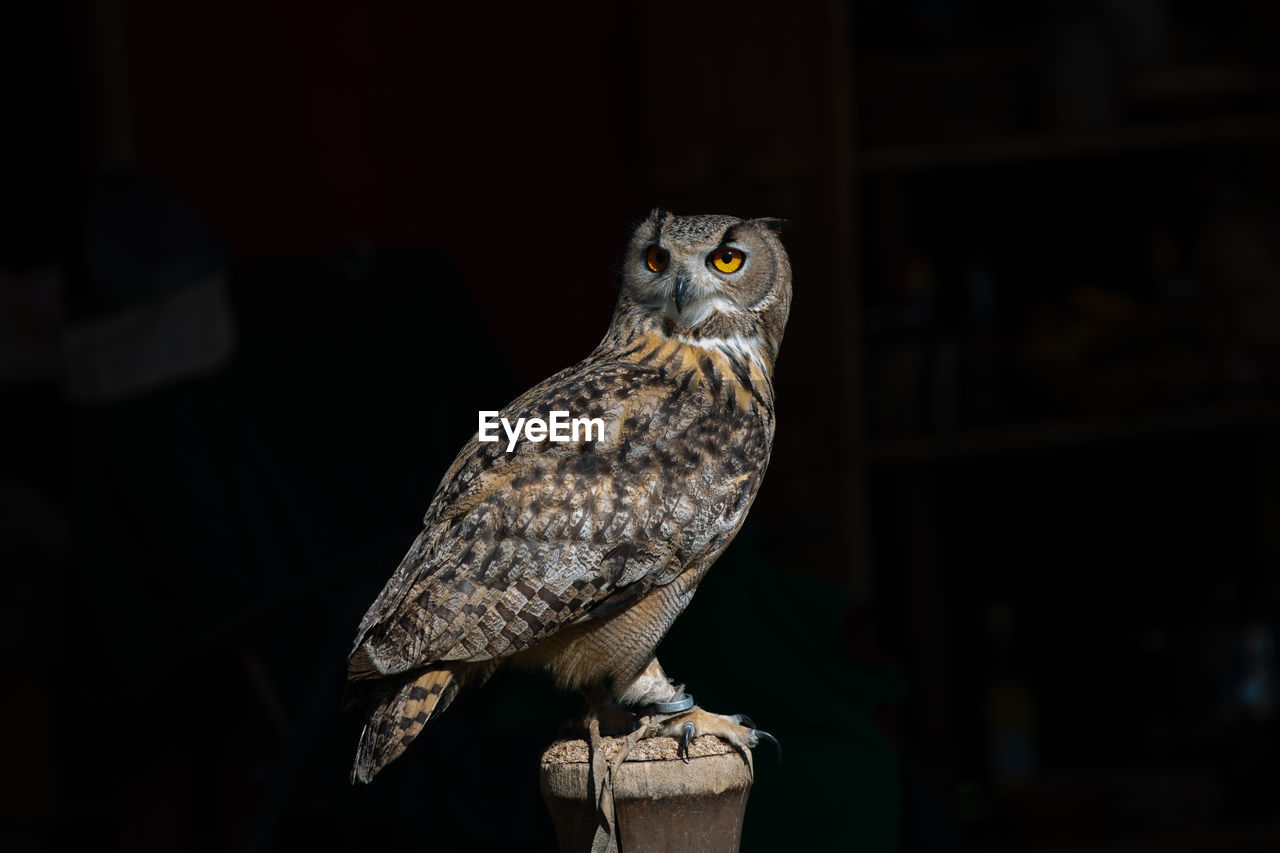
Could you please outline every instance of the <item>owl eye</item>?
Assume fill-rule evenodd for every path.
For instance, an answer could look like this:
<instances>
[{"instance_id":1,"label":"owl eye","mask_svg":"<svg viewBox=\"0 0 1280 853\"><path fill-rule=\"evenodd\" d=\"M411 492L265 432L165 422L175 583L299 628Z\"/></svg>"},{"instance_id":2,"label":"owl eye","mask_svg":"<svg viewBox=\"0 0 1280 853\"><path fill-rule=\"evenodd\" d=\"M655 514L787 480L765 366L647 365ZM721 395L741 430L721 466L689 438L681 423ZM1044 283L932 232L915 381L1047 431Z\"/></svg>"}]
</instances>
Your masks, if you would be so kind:
<instances>
[{"instance_id":1,"label":"owl eye","mask_svg":"<svg viewBox=\"0 0 1280 853\"><path fill-rule=\"evenodd\" d=\"M745 255L741 250L730 248L721 248L713 252L709 259L716 270L725 274L736 272L742 265L745 259Z\"/></svg>"},{"instance_id":2,"label":"owl eye","mask_svg":"<svg viewBox=\"0 0 1280 853\"><path fill-rule=\"evenodd\" d=\"M649 270L655 273L660 273L667 267L670 257L668 251L655 244L647 250L646 259L646 264Z\"/></svg>"}]
</instances>

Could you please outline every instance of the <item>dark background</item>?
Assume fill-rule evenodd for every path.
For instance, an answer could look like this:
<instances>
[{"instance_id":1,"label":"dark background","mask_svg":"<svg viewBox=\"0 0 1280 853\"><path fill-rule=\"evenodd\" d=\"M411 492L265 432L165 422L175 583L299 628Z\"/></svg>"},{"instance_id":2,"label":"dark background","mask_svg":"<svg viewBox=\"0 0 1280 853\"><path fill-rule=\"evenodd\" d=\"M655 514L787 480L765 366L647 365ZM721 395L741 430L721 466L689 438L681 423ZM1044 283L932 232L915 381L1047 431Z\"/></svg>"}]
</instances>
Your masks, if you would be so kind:
<instances>
[{"instance_id":1,"label":"dark background","mask_svg":"<svg viewBox=\"0 0 1280 853\"><path fill-rule=\"evenodd\" d=\"M664 666L713 710L748 713L784 742L784 763L759 753L743 848L902 850L1280 850L1275 703L1280 446L1280 66L1280 14L1271 2L868 0L722 7L492 4L448 11L412 4L99 1L7 5L1 25L6 143L0 175L0 559L6 583L3 835L5 849L297 849L550 850L555 840L536 791L537 754L578 706L536 674L508 674L457 703L368 788L346 784L360 719L336 711L344 659L359 618L412 539L431 494L476 416L587 353L604 334L627 230L652 207L789 218L796 301L777 375L780 428L771 469L748 523L661 648ZM63 342L126 314L150 311L220 275L235 336L230 355L142 390L96 397L76 392Z\"/></svg>"}]
</instances>

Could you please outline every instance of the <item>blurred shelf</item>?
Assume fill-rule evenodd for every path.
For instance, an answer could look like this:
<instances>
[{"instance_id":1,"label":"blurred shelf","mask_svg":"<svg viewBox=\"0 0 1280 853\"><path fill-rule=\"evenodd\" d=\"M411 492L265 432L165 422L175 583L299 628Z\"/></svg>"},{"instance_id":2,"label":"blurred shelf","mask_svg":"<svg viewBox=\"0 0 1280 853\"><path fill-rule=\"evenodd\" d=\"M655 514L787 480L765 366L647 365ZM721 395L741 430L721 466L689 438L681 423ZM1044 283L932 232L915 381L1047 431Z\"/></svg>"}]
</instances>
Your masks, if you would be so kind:
<instances>
[{"instance_id":1,"label":"blurred shelf","mask_svg":"<svg viewBox=\"0 0 1280 853\"><path fill-rule=\"evenodd\" d=\"M1150 837L1110 840L1102 839L1082 844L1043 844L979 848L981 853L1251 853L1280 850L1280 823L1272 821L1230 824L1218 828L1165 833Z\"/></svg>"},{"instance_id":2,"label":"blurred shelf","mask_svg":"<svg viewBox=\"0 0 1280 853\"><path fill-rule=\"evenodd\" d=\"M1242 403L1223 404L1139 415L1083 417L1042 423L1031 423L979 429L948 435L919 435L874 439L869 442L867 458L870 465L881 466L922 463L936 460L1003 453L1062 448L1130 439L1235 428L1247 428L1280 424L1280 400L1255 400Z\"/></svg>"},{"instance_id":3,"label":"blurred shelf","mask_svg":"<svg viewBox=\"0 0 1280 853\"><path fill-rule=\"evenodd\" d=\"M1280 140L1280 111L1251 115L1147 125L1112 127L1021 135L974 142L868 147L855 153L855 165L860 173L873 174L934 170L978 165L1040 161L1158 150L1209 144Z\"/></svg>"}]
</instances>

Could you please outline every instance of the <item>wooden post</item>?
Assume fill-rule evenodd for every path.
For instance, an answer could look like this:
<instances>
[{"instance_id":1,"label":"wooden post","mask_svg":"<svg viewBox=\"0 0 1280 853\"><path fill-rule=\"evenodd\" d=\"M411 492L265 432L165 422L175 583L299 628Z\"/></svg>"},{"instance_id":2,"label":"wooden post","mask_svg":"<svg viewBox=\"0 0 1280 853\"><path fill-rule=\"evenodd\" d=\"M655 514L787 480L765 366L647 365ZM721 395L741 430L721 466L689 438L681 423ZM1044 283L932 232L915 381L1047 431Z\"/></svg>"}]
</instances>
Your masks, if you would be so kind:
<instances>
[{"instance_id":1,"label":"wooden post","mask_svg":"<svg viewBox=\"0 0 1280 853\"><path fill-rule=\"evenodd\" d=\"M635 743L620 763L613 760L629 746L624 738L604 738L595 766L606 777L597 785L586 740L557 740L541 756L541 790L556 829L561 853L672 851L699 851L703 853L736 853L739 848L745 806L753 775L749 759L729 744L712 735L696 738L690 745L688 762L677 755L675 739L657 736Z\"/></svg>"}]
</instances>

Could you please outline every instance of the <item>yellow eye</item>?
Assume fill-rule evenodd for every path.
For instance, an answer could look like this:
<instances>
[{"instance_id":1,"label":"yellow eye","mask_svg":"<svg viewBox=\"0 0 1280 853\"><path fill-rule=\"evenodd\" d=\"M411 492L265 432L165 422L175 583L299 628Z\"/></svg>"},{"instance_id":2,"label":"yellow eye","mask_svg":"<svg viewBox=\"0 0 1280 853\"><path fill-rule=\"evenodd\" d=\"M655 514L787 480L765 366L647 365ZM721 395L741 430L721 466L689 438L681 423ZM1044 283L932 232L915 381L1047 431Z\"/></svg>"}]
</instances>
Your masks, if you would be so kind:
<instances>
[{"instance_id":1,"label":"yellow eye","mask_svg":"<svg viewBox=\"0 0 1280 853\"><path fill-rule=\"evenodd\" d=\"M731 248L721 248L713 252L710 259L715 269L722 273L732 273L737 271L742 265L745 259L743 251Z\"/></svg>"},{"instance_id":2,"label":"yellow eye","mask_svg":"<svg viewBox=\"0 0 1280 853\"><path fill-rule=\"evenodd\" d=\"M647 249L646 260L646 264L649 270L655 273L660 273L666 268L669 262L669 253L664 249L659 246L655 245Z\"/></svg>"}]
</instances>

